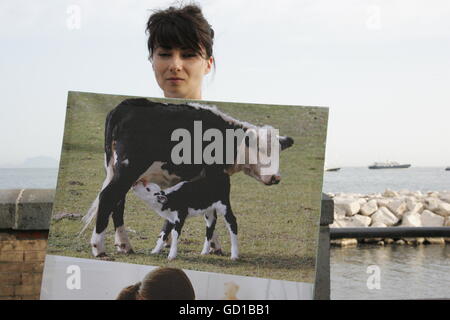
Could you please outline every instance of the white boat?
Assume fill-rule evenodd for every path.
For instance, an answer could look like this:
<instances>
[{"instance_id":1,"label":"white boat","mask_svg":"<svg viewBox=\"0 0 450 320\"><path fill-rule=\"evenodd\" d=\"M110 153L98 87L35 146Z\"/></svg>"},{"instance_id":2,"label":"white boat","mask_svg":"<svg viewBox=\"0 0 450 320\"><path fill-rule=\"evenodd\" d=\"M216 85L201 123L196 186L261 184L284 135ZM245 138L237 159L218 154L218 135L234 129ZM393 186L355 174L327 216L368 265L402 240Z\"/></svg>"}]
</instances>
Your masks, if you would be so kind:
<instances>
[{"instance_id":1,"label":"white boat","mask_svg":"<svg viewBox=\"0 0 450 320\"><path fill-rule=\"evenodd\" d=\"M392 161L388 161L386 162L376 162L372 165L367 168L372 169L393 169L404 168L408 168L412 165L410 164L399 164L398 162Z\"/></svg>"}]
</instances>

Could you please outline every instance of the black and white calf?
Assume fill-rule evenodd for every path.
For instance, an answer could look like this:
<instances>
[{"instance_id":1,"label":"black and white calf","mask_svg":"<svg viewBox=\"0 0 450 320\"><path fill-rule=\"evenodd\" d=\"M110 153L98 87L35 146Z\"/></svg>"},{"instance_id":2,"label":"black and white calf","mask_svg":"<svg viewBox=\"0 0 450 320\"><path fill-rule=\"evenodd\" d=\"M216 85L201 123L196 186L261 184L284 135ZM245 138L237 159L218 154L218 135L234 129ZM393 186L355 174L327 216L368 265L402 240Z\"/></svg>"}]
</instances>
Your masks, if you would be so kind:
<instances>
[{"instance_id":1,"label":"black and white calf","mask_svg":"<svg viewBox=\"0 0 450 320\"><path fill-rule=\"evenodd\" d=\"M237 222L230 205L230 176L224 173L213 177L203 178L193 181L181 182L174 186L163 190L158 185L151 183L146 185L142 182L137 183L133 188L136 195L143 200L155 211L162 217L166 219L169 223L165 225L159 236L155 247L152 252L154 254L159 253L164 246L170 232L172 239L168 259L171 260L175 258L177 254L177 245L185 219L192 216L203 215L206 222L206 235L204 245L201 254L204 255L210 252L211 245L215 246L213 239L214 231L218 215L224 216L231 240L231 259L234 260L238 259Z\"/></svg>"},{"instance_id":2,"label":"black and white calf","mask_svg":"<svg viewBox=\"0 0 450 320\"><path fill-rule=\"evenodd\" d=\"M179 142L172 139L175 131L180 129L195 137L197 130L196 123L202 122L201 134L213 131L225 137L227 132L242 130L246 133L256 132L258 140L267 140L267 131L264 135L257 126L235 119L211 106L195 104L170 104L153 102L143 98L124 100L107 115L105 126L105 163L106 177L100 192L83 220L84 224L81 234L92 221L96 221L90 242L93 255L97 257L106 257L105 242L106 229L111 215L115 229L115 245L119 253L133 253L131 244L127 236L124 223L125 196L135 182L142 181L155 183L163 188L171 187L182 181L189 181L202 177L213 177L225 173L229 175L241 171L266 185L278 183L281 179L277 168L273 173L267 174L264 169L265 163L240 163L239 156L253 150L259 155L269 154L264 144L252 145L244 145L242 139L229 151L225 140L214 140L214 144L223 146L223 162L206 163L203 159L199 164L194 158L207 147L211 140L204 139L199 146L200 152L196 152L196 146L194 141L190 161L177 164L172 160L172 152ZM277 136L280 150L288 148L294 143L290 137ZM232 161L224 161L229 155Z\"/></svg>"}]
</instances>

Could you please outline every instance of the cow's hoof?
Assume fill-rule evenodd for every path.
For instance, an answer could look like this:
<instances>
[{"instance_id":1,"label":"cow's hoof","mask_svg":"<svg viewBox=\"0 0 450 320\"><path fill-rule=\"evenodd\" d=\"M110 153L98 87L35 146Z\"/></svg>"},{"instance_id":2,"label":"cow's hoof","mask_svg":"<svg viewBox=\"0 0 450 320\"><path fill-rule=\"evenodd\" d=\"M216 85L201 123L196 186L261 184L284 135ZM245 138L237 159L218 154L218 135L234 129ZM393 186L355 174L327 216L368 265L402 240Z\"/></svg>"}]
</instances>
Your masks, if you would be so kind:
<instances>
[{"instance_id":1,"label":"cow's hoof","mask_svg":"<svg viewBox=\"0 0 450 320\"><path fill-rule=\"evenodd\" d=\"M175 259L176 257L176 255L169 255L168 258L169 261L171 261Z\"/></svg>"},{"instance_id":2,"label":"cow's hoof","mask_svg":"<svg viewBox=\"0 0 450 320\"><path fill-rule=\"evenodd\" d=\"M217 249L211 249L209 253L215 255L223 256L223 253L221 248Z\"/></svg>"},{"instance_id":3,"label":"cow's hoof","mask_svg":"<svg viewBox=\"0 0 450 320\"><path fill-rule=\"evenodd\" d=\"M132 254L136 253L134 251L129 244L125 243L121 243L123 244L115 244L116 248L117 248L117 252L121 254Z\"/></svg>"},{"instance_id":4,"label":"cow's hoof","mask_svg":"<svg viewBox=\"0 0 450 320\"><path fill-rule=\"evenodd\" d=\"M106 254L107 253L103 252L97 255L96 256L97 259L108 261L113 261L114 259Z\"/></svg>"},{"instance_id":5,"label":"cow's hoof","mask_svg":"<svg viewBox=\"0 0 450 320\"><path fill-rule=\"evenodd\" d=\"M234 261L238 260L240 258L237 256L231 256L231 260Z\"/></svg>"}]
</instances>

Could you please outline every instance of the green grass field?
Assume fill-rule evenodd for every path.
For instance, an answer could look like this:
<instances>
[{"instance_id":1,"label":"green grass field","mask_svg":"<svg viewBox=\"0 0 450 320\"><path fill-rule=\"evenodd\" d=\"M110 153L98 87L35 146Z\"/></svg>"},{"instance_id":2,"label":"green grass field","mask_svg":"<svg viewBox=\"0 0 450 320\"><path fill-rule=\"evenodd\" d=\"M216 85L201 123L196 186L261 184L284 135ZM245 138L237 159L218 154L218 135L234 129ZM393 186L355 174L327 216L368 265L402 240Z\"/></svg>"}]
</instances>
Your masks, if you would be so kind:
<instances>
[{"instance_id":1,"label":"green grass field","mask_svg":"<svg viewBox=\"0 0 450 320\"><path fill-rule=\"evenodd\" d=\"M222 217L218 220L217 229L225 256L200 256L205 234L204 218L198 217L186 220L178 247L178 257L173 261L167 262L168 248L159 255L150 255L164 220L151 210L131 192L128 193L125 211L125 223L135 254L125 255L115 253L113 224L110 219L106 241L107 253L116 261L137 264L179 267L185 269L305 282L314 282L323 171L328 108L258 105L216 102L212 102L221 110L238 119L258 125L269 124L280 130L280 134L291 136L295 141L295 145L281 153L281 184L273 186L265 186L240 172L232 176L231 202L238 222L239 232L240 260L231 261L229 236ZM107 112L128 97L89 93L69 92L63 146L53 215L64 212L85 214L98 193L105 177L104 168L104 123ZM48 250L48 254L86 258L92 258L89 241L94 225L93 223L81 237L76 236L83 226L80 220L63 219L51 222Z\"/></svg>"}]
</instances>

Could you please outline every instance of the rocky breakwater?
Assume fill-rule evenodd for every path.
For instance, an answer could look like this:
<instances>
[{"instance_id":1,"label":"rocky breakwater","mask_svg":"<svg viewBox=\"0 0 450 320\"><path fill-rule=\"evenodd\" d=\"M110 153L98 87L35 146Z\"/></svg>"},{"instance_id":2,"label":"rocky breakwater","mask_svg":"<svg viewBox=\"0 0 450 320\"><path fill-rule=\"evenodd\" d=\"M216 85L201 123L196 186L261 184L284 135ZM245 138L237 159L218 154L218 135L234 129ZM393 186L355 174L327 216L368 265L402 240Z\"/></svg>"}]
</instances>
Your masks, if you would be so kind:
<instances>
[{"instance_id":1,"label":"rocky breakwater","mask_svg":"<svg viewBox=\"0 0 450 320\"><path fill-rule=\"evenodd\" d=\"M370 227L437 227L450 226L450 191L438 192L431 192L423 193L419 191L414 192L410 191L402 191L396 192L391 190L387 190L383 193L371 194L368 195L343 193L328 194L334 201L334 222L330 227L335 228ZM417 245L424 244L443 244L450 242L450 238L409 238L395 239L378 238L374 239L340 239L331 241L332 245L345 246L350 246L357 245L358 241L362 243L375 243L380 245L391 244L396 244L400 245L405 244Z\"/></svg>"}]
</instances>

